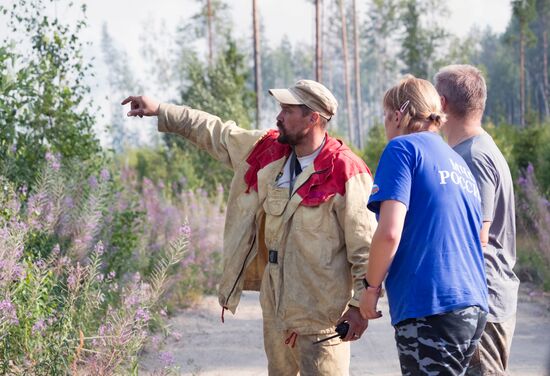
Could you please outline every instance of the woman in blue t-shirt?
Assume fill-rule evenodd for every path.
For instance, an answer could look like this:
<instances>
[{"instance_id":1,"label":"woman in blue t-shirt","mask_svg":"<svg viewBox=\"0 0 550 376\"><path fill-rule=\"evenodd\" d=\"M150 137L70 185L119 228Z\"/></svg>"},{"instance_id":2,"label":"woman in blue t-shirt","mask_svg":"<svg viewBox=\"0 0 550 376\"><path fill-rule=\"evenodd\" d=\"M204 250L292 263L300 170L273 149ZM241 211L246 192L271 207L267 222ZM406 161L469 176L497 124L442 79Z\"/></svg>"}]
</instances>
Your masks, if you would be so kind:
<instances>
[{"instance_id":1,"label":"woman in blue t-shirt","mask_svg":"<svg viewBox=\"0 0 550 376\"><path fill-rule=\"evenodd\" d=\"M384 97L385 129L389 142L381 156L368 206L378 217L379 223L372 240L367 273L364 280L366 291L361 295L360 307L364 318L375 319L382 315L376 308L384 278L388 297L392 324L394 328L402 374L440 374L459 375L464 374L486 322L487 290L479 232L481 228L480 194L472 174L463 159L446 144L438 133L444 118L436 89L428 81L409 76L387 91Z\"/></svg>"}]
</instances>

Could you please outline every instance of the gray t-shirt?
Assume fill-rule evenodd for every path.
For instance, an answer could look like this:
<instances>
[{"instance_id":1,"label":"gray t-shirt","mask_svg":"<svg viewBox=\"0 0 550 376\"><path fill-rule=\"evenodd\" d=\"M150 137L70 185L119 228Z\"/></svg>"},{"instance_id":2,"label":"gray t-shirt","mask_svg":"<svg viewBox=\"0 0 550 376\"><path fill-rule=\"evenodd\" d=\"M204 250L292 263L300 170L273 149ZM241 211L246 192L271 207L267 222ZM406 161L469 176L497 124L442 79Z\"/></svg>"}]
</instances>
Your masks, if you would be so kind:
<instances>
[{"instance_id":1,"label":"gray t-shirt","mask_svg":"<svg viewBox=\"0 0 550 376\"><path fill-rule=\"evenodd\" d=\"M516 242L515 209L513 183L509 167L504 157L489 134L483 133L468 139L457 145L453 149L462 156L473 173L479 187L481 197L483 222L491 221L488 244L484 251L484 255L489 295L489 321L496 322L505 321L516 313L519 280L513 271L516 260Z\"/></svg>"}]
</instances>

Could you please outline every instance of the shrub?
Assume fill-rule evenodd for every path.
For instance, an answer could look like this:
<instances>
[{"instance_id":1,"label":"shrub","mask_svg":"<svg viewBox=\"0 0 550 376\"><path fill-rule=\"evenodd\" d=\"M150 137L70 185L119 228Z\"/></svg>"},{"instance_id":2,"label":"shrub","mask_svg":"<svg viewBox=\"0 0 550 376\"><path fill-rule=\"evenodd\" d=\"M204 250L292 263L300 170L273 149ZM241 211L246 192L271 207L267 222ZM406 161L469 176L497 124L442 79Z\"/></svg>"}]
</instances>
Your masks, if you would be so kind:
<instances>
[{"instance_id":1,"label":"shrub","mask_svg":"<svg viewBox=\"0 0 550 376\"><path fill-rule=\"evenodd\" d=\"M538 186L533 166L529 164L522 174L518 181L517 202L518 236L518 254L520 254L520 271L524 276L538 283L542 282L545 289L550 290L550 235L547 230L550 229L550 204L541 192Z\"/></svg>"},{"instance_id":2,"label":"shrub","mask_svg":"<svg viewBox=\"0 0 550 376\"><path fill-rule=\"evenodd\" d=\"M147 275L128 268L126 274L117 274L109 269L107 263L120 248L113 249L105 246L124 242L119 236L111 236L121 230L104 231L115 221L109 218L107 207L114 207L110 191L111 183L109 174L104 170L98 178L91 176L83 180L77 171L72 171L62 164L58 156L48 154L48 163L28 198L25 189L16 190L6 179L1 178L0 203L3 208L0 219L0 373L5 374L106 374L137 372L137 355L148 337L148 329L161 305L175 267L179 270L188 248L189 230L183 225L166 244L156 252L154 260L148 264ZM102 234L109 235L105 243L97 239Z\"/></svg>"},{"instance_id":3,"label":"shrub","mask_svg":"<svg viewBox=\"0 0 550 376\"><path fill-rule=\"evenodd\" d=\"M365 161L373 174L374 175L376 170L382 153L387 143L384 127L385 126L377 124L369 129L368 136L365 147L362 152L361 156Z\"/></svg>"}]
</instances>

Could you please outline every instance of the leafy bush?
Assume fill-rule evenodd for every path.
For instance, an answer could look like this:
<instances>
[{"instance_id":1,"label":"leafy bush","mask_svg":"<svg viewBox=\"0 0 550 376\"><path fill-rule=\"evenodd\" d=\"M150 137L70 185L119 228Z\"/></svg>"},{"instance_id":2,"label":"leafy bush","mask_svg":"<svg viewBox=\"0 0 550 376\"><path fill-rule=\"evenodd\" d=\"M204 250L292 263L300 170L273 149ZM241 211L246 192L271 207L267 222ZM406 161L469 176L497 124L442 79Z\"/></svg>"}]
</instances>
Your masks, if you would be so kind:
<instances>
[{"instance_id":1,"label":"leafy bush","mask_svg":"<svg viewBox=\"0 0 550 376\"><path fill-rule=\"evenodd\" d=\"M44 2L39 0L13 0L10 8L4 5L0 6L0 11L8 16L9 39L0 40L0 130L0 158L3 162L0 168L0 173L18 186L31 186L36 179L37 167L43 159L48 149L69 159L76 158L87 161L96 161L85 166L92 171L98 171L101 160L99 142L93 131L94 117L91 111L92 106L85 98L89 91L83 80L88 75L89 65L84 63L81 55L82 43L78 37L86 25L82 18L72 27L55 18L48 18ZM24 55L18 52L18 45L26 48Z\"/></svg>"},{"instance_id":2,"label":"leafy bush","mask_svg":"<svg viewBox=\"0 0 550 376\"><path fill-rule=\"evenodd\" d=\"M119 185L123 188L117 197L118 210L128 207L137 196L136 209L143 213L143 222L140 228L141 242L138 259L154 259L157 252L163 249L167 243L176 237L181 226L188 225L190 242L188 251L181 263L181 268L172 281L166 298L169 308L190 304L196 298L206 292L210 293L214 292L222 270L222 237L225 220L225 210L224 191L221 186L209 196L204 189L176 191L165 185L162 180L155 182L147 178L140 180L138 171L130 167L120 167ZM147 273L148 264L141 262L143 272Z\"/></svg>"},{"instance_id":3,"label":"leafy bush","mask_svg":"<svg viewBox=\"0 0 550 376\"><path fill-rule=\"evenodd\" d=\"M50 162L27 202L23 203L24 193L18 192L4 178L0 195L0 202L5 209L0 219L0 369L3 374L105 374L137 372L137 354L149 336L147 328L160 304L170 272L184 257L188 244L189 232L184 228L165 250L159 253L146 280L138 273L133 273L126 278L119 278L103 266L109 250L96 238L103 223L101 216L104 205L100 202L105 190L98 187L78 196L74 194L82 189L65 174L58 159L50 156ZM108 185L107 178L100 183L89 178L88 183ZM70 196L74 205L66 205ZM76 224L85 226L79 229Z\"/></svg>"},{"instance_id":4,"label":"leafy bush","mask_svg":"<svg viewBox=\"0 0 550 376\"><path fill-rule=\"evenodd\" d=\"M542 283L545 289L550 290L550 235L548 231L550 228L550 203L541 192L538 186L533 166L529 164L522 174L518 181L517 199L518 239L518 252L520 255L520 270L523 276L535 282Z\"/></svg>"},{"instance_id":5,"label":"leafy bush","mask_svg":"<svg viewBox=\"0 0 550 376\"><path fill-rule=\"evenodd\" d=\"M379 124L373 126L369 129L368 136L365 146L361 154L361 156L365 161L373 174L374 175L376 171L382 152L385 147L387 143L384 126Z\"/></svg>"}]
</instances>

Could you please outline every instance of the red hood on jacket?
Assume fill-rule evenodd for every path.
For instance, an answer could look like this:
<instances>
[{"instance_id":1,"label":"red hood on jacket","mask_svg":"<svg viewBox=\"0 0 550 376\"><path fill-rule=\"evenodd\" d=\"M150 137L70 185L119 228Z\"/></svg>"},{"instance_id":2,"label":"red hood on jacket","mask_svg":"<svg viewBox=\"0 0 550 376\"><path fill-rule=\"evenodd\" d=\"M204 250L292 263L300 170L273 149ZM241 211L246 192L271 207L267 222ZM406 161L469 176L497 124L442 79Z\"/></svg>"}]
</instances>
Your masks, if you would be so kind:
<instances>
[{"instance_id":1,"label":"red hood on jacket","mask_svg":"<svg viewBox=\"0 0 550 376\"><path fill-rule=\"evenodd\" d=\"M352 177L361 173L367 173L373 176L364 161L357 156L340 140L330 137L327 133L325 144L320 153L314 160L314 171L306 182L298 188L296 192L302 198L301 205L308 206L317 206L336 194L344 195L346 182ZM258 191L258 182L257 175L258 171L273 162L283 157L288 157L292 151L290 145L277 142L279 131L272 129L267 132L256 144L246 161L250 166L244 177L247 187L247 193L252 189ZM367 195L371 193L366 191Z\"/></svg>"}]
</instances>

